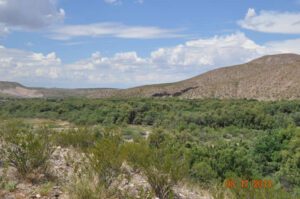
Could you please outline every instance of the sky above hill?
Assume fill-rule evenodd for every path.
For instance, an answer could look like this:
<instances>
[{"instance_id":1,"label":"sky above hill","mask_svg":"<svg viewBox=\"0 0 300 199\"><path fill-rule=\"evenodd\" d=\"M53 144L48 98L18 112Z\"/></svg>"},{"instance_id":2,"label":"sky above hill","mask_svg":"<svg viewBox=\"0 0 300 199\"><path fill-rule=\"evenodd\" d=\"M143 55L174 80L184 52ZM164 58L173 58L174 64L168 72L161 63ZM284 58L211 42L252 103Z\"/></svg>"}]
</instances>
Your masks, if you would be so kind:
<instances>
[{"instance_id":1,"label":"sky above hill","mask_svg":"<svg viewBox=\"0 0 300 199\"><path fill-rule=\"evenodd\" d=\"M193 0L45 0L0 0L0 81L17 81L28 86L61 87L75 88L84 87L110 87L125 88L139 85L179 81L219 67L243 63L258 57L269 54L286 53L300 53L300 0Z\"/></svg>"}]
</instances>

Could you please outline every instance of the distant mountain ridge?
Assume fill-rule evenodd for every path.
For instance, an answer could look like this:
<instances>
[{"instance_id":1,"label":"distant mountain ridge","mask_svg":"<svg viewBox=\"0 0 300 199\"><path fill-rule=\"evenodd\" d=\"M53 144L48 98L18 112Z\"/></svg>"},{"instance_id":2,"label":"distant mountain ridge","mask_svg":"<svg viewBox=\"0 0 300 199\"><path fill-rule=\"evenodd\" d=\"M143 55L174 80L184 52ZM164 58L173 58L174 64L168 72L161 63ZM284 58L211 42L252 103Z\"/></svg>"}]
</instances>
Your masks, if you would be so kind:
<instances>
[{"instance_id":1,"label":"distant mountain ridge","mask_svg":"<svg viewBox=\"0 0 300 199\"><path fill-rule=\"evenodd\" d=\"M0 96L26 98L53 98L76 97L101 98L112 97L176 97L192 99L204 98L237 99L241 99L245 98L249 99L268 100L293 99L300 99L300 55L294 54L281 54L277 55L270 55L259 58L244 64L216 69L192 78L183 81L172 83L142 86L133 88L125 89L57 89L35 88L26 87L14 82L0 82Z\"/></svg>"}]
</instances>

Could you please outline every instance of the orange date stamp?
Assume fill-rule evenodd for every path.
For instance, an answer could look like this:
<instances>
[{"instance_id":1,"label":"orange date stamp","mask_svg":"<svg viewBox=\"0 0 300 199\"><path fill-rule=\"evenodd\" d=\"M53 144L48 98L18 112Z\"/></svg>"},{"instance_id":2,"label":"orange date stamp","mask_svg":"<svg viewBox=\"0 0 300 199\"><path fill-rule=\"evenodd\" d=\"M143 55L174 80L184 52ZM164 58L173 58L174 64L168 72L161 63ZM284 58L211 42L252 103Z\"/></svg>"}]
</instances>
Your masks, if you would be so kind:
<instances>
[{"instance_id":1,"label":"orange date stamp","mask_svg":"<svg viewBox=\"0 0 300 199\"><path fill-rule=\"evenodd\" d=\"M272 188L273 185L272 180L269 180L255 179L251 181L249 180L240 180L229 179L225 180L225 187L231 189L238 188L238 187L246 189L252 187L256 189L265 189Z\"/></svg>"}]
</instances>

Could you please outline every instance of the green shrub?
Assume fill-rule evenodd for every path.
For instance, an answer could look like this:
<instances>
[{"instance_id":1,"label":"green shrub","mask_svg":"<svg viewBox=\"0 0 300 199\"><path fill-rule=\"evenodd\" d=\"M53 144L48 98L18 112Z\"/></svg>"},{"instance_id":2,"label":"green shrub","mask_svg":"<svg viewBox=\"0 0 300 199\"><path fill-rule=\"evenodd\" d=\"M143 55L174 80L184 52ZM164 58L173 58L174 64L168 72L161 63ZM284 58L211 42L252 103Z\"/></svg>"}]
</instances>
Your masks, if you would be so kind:
<instances>
[{"instance_id":1,"label":"green shrub","mask_svg":"<svg viewBox=\"0 0 300 199\"><path fill-rule=\"evenodd\" d=\"M92 167L97 174L99 178L100 183L104 184L107 187L109 187L113 181L115 177L119 175L121 170L121 166L124 160L122 156L122 149L121 144L122 142L120 136L112 135L108 135L96 143L94 147L90 149L88 156L90 162Z\"/></svg>"},{"instance_id":2,"label":"green shrub","mask_svg":"<svg viewBox=\"0 0 300 199\"><path fill-rule=\"evenodd\" d=\"M112 199L109 195L107 189L106 189L100 185L93 183L92 179L89 179L85 177L81 178L79 178L73 179L71 184L68 188L68 192L70 196L70 198L75 199Z\"/></svg>"},{"instance_id":3,"label":"green shrub","mask_svg":"<svg viewBox=\"0 0 300 199\"><path fill-rule=\"evenodd\" d=\"M187 160L184 154L182 154L178 148L175 150L171 147L172 145L164 141L161 136L152 136L152 139L147 143L143 142L139 143L129 143L123 148L127 153L127 160L134 168L138 168L146 176L147 180L156 196L162 199L168 199L174 197L173 188L186 174L187 170ZM159 130L159 134L161 133Z\"/></svg>"},{"instance_id":4,"label":"green shrub","mask_svg":"<svg viewBox=\"0 0 300 199\"><path fill-rule=\"evenodd\" d=\"M7 182L3 184L3 188L8 191L11 192L15 191L17 187L17 182L14 182L11 181Z\"/></svg>"},{"instance_id":5,"label":"green shrub","mask_svg":"<svg viewBox=\"0 0 300 199\"><path fill-rule=\"evenodd\" d=\"M197 179L197 181L204 183L209 183L217 177L217 173L212 169L210 165L205 162L199 162L195 164L194 164L191 169L191 176L196 179Z\"/></svg>"},{"instance_id":6,"label":"green shrub","mask_svg":"<svg viewBox=\"0 0 300 199\"><path fill-rule=\"evenodd\" d=\"M281 101L267 102L251 100L217 100L213 99L201 100L185 100L171 98L165 99L83 99L78 99L49 100L39 99L11 99L1 103L0 118L8 120L17 117L34 117L66 120L76 124L85 125L90 128L54 133L54 144L66 147L71 146L89 151L90 160L97 174L101 173L100 178L108 184L118 175L121 165L125 160L133 167L138 170L142 170L149 178L153 187L173 187L173 179L177 171L168 164L172 163L176 167L184 162L183 153L191 156L188 166L190 177L204 183L221 183L228 177L239 177L248 180L267 177L276 179L280 185L290 192L299 195L299 164L300 160L299 147L300 101ZM1 124L7 121L0 120L0 139L7 139L9 133L15 139L21 139L14 134L24 134L24 132L33 131L26 125L11 122L9 129ZM136 143L123 144L121 136L117 142L106 136L105 129L95 134L90 125L100 124L101 127L108 126L107 132L117 131L121 128L124 133L123 137ZM139 132L121 125L126 123L139 125L146 124L159 129L154 129L147 141L140 139ZM11 148L17 151L22 151L24 147L16 142L7 142ZM160 192L169 192L156 189L156 195ZM119 129L112 126L116 125Z\"/></svg>"},{"instance_id":7,"label":"green shrub","mask_svg":"<svg viewBox=\"0 0 300 199\"><path fill-rule=\"evenodd\" d=\"M51 192L54 186L54 183L50 182L48 182L44 184L38 189L38 193L42 194L40 195L43 196L48 196Z\"/></svg>"},{"instance_id":8,"label":"green shrub","mask_svg":"<svg viewBox=\"0 0 300 199\"><path fill-rule=\"evenodd\" d=\"M32 129L20 129L18 130L12 129L6 132L5 141L5 145L4 145L6 157L9 164L13 165L18 171L20 175L24 177L28 174L32 173L34 171L38 171L42 173L46 173L49 159L53 151L50 140L49 136L50 132L44 128L36 131Z\"/></svg>"},{"instance_id":9,"label":"green shrub","mask_svg":"<svg viewBox=\"0 0 300 199\"><path fill-rule=\"evenodd\" d=\"M172 189L186 174L187 168L187 164L186 166L187 161L183 155L179 152L171 151L167 149L151 149L151 152L146 161L141 165L142 169L146 176L148 181L156 195L158 197L162 199L166 199L173 198L174 194Z\"/></svg>"},{"instance_id":10,"label":"green shrub","mask_svg":"<svg viewBox=\"0 0 300 199\"><path fill-rule=\"evenodd\" d=\"M54 133L53 139L55 144L62 147L71 147L82 149L84 150L90 147L94 144L96 140L96 136L94 132L92 130L85 128L81 128L77 129L74 129L64 130L60 132Z\"/></svg>"}]
</instances>

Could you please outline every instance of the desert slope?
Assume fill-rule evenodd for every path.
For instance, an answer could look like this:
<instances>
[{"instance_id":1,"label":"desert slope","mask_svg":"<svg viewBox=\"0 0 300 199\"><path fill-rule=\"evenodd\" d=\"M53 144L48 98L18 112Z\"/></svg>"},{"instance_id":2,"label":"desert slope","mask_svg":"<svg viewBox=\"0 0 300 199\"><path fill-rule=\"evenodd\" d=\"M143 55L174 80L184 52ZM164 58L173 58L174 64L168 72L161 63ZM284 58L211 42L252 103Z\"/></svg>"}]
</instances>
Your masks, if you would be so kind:
<instances>
[{"instance_id":1,"label":"desert slope","mask_svg":"<svg viewBox=\"0 0 300 199\"><path fill-rule=\"evenodd\" d=\"M21 97L25 97L29 98L36 97L54 97L58 98L69 97L83 97L94 98L117 97L176 97L192 99L203 98L218 98L222 99L227 98L241 99L242 98L264 100L295 99L300 99L300 55L292 54L281 54L265 56L244 64L217 69L183 81L167 84L149 85L126 89L55 89L29 88L13 82L0 82L0 96Z\"/></svg>"},{"instance_id":2,"label":"desert slope","mask_svg":"<svg viewBox=\"0 0 300 199\"><path fill-rule=\"evenodd\" d=\"M187 98L191 99L200 98L230 98L239 99L243 98L265 100L290 99L300 99L300 55L292 54L281 54L277 55L265 56L247 63L239 65L217 69L183 81L171 84L167 84L146 86L123 90L122 93L125 96L178 96L182 98Z\"/></svg>"},{"instance_id":3,"label":"desert slope","mask_svg":"<svg viewBox=\"0 0 300 199\"><path fill-rule=\"evenodd\" d=\"M198 88L185 93L184 97L189 98L216 97L214 98L242 98L266 100L291 99L300 99L300 56L293 54L283 54L281 55L266 56L245 64L231 67L223 68L209 72L200 76L187 80L190 84L197 85Z\"/></svg>"},{"instance_id":4,"label":"desert slope","mask_svg":"<svg viewBox=\"0 0 300 199\"><path fill-rule=\"evenodd\" d=\"M115 94L118 90L118 89L103 88L89 89L72 89L50 88L36 88L26 87L18 83L12 82L10 82L0 81L0 97L25 98L61 98L76 97L99 98L109 97Z\"/></svg>"}]
</instances>

